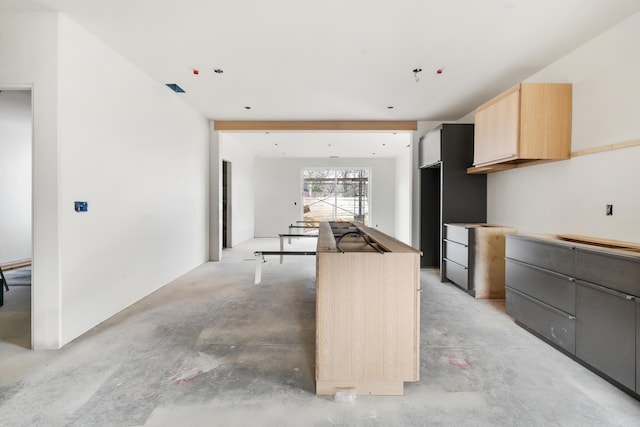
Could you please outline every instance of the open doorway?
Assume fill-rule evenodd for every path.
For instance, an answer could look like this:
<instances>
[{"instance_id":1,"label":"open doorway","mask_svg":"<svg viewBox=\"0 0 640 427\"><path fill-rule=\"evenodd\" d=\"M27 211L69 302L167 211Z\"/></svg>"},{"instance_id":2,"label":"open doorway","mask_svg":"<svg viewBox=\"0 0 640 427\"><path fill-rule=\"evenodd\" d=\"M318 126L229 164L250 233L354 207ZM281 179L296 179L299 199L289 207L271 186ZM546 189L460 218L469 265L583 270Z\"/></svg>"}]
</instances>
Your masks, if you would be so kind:
<instances>
[{"instance_id":1,"label":"open doorway","mask_svg":"<svg viewBox=\"0 0 640 427\"><path fill-rule=\"evenodd\" d=\"M14 344L31 349L31 269L32 247L32 135L33 123L31 90L9 90L1 89L0 94L0 200L2 206L0 213L0 263L7 283L2 285L2 294L0 310L0 341Z\"/></svg>"},{"instance_id":2,"label":"open doorway","mask_svg":"<svg viewBox=\"0 0 640 427\"><path fill-rule=\"evenodd\" d=\"M222 160L222 201L223 205L222 210L222 248L232 248L232 215L231 190L232 176L231 172L232 166L230 161Z\"/></svg>"}]
</instances>

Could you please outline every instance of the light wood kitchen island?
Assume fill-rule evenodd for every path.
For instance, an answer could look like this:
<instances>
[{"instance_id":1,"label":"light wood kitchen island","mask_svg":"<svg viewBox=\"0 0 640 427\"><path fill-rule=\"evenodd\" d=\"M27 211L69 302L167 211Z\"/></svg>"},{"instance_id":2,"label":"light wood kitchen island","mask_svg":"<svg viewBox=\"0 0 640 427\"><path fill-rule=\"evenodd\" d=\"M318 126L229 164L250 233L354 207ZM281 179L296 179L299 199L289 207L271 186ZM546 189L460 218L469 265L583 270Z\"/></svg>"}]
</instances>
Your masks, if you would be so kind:
<instances>
[{"instance_id":1,"label":"light wood kitchen island","mask_svg":"<svg viewBox=\"0 0 640 427\"><path fill-rule=\"evenodd\" d=\"M405 381L419 380L420 268L420 252L377 230L355 223L322 222L320 226L318 238L316 287L317 291L316 316L316 394L330 395L342 390L352 390L359 395L403 395Z\"/></svg>"}]
</instances>

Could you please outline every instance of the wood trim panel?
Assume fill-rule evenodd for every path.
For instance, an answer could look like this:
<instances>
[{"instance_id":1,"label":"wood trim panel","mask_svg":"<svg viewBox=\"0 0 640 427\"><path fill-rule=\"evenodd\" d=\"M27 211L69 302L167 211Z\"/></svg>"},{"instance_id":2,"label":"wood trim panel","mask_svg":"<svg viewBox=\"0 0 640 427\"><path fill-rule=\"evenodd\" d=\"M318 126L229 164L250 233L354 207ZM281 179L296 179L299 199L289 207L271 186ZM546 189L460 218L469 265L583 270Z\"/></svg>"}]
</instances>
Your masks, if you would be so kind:
<instances>
[{"instance_id":1,"label":"wood trim panel","mask_svg":"<svg viewBox=\"0 0 640 427\"><path fill-rule=\"evenodd\" d=\"M417 131L417 121L214 121L214 131L249 131L253 132L266 131Z\"/></svg>"},{"instance_id":2,"label":"wood trim panel","mask_svg":"<svg viewBox=\"0 0 640 427\"><path fill-rule=\"evenodd\" d=\"M581 150L575 151L571 153L571 158L575 157L609 151L626 148L637 146L640 146L640 139L623 142L605 145L597 147Z\"/></svg>"}]
</instances>

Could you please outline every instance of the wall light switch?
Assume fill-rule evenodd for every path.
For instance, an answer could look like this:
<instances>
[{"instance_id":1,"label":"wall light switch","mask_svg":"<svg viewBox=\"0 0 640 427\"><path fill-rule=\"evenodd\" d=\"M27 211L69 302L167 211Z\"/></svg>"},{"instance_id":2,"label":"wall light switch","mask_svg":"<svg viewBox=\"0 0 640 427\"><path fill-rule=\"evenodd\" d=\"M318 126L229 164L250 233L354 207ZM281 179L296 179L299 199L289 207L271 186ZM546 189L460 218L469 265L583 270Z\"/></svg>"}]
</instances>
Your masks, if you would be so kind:
<instances>
[{"instance_id":1,"label":"wall light switch","mask_svg":"<svg viewBox=\"0 0 640 427\"><path fill-rule=\"evenodd\" d=\"M74 208L76 212L87 212L88 208L88 202L84 201L75 201L74 204Z\"/></svg>"}]
</instances>

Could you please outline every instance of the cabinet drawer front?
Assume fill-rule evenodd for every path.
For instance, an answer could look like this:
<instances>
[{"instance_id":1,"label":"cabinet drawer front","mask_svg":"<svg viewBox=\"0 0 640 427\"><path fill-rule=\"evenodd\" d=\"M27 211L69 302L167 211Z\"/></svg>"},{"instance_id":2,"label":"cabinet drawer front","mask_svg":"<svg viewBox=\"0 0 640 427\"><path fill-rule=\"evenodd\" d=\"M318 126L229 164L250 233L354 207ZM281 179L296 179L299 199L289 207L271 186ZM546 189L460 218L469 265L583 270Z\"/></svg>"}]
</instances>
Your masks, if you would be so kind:
<instances>
[{"instance_id":1,"label":"cabinet drawer front","mask_svg":"<svg viewBox=\"0 0 640 427\"><path fill-rule=\"evenodd\" d=\"M574 279L563 275L508 259L506 261L505 281L506 285L510 287L572 315L575 315L575 284Z\"/></svg>"},{"instance_id":2,"label":"cabinet drawer front","mask_svg":"<svg viewBox=\"0 0 640 427\"><path fill-rule=\"evenodd\" d=\"M468 245L469 241L469 231L466 227L452 225L448 224L445 224L445 234L444 238L456 242L466 245Z\"/></svg>"},{"instance_id":3,"label":"cabinet drawer front","mask_svg":"<svg viewBox=\"0 0 640 427\"><path fill-rule=\"evenodd\" d=\"M449 261L445 259L443 263L445 270L445 277L459 286L465 289L469 290L469 280L468 276L469 270L466 268L453 262Z\"/></svg>"},{"instance_id":4,"label":"cabinet drawer front","mask_svg":"<svg viewBox=\"0 0 640 427\"><path fill-rule=\"evenodd\" d=\"M512 259L536 266L572 277L575 277L575 250L569 246L559 245L554 243L520 238L506 235L506 257Z\"/></svg>"},{"instance_id":5,"label":"cabinet drawer front","mask_svg":"<svg viewBox=\"0 0 640 427\"><path fill-rule=\"evenodd\" d=\"M506 310L508 314L512 316L519 322L540 335L552 343L562 348L571 354L575 354L576 345L575 326L575 318L559 311L551 308L536 300L506 286Z\"/></svg>"},{"instance_id":6,"label":"cabinet drawer front","mask_svg":"<svg viewBox=\"0 0 640 427\"><path fill-rule=\"evenodd\" d=\"M618 256L611 254L599 252L593 252L578 248L576 251L576 277L592 283L600 284L619 291L640 297L640 262L623 256Z\"/></svg>"},{"instance_id":7,"label":"cabinet drawer front","mask_svg":"<svg viewBox=\"0 0 640 427\"><path fill-rule=\"evenodd\" d=\"M458 243L449 241L445 241L444 244L445 248L444 253L444 257L449 260L459 264L465 267L469 267L468 258L468 246Z\"/></svg>"},{"instance_id":8,"label":"cabinet drawer front","mask_svg":"<svg viewBox=\"0 0 640 427\"><path fill-rule=\"evenodd\" d=\"M601 287L577 280L576 319L576 356L596 369L632 390L635 390L636 375L635 371L636 357L635 337L636 333L636 303L625 296Z\"/></svg>"}]
</instances>

